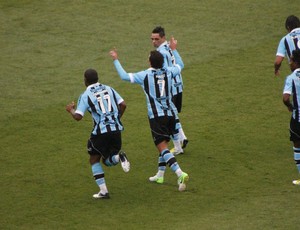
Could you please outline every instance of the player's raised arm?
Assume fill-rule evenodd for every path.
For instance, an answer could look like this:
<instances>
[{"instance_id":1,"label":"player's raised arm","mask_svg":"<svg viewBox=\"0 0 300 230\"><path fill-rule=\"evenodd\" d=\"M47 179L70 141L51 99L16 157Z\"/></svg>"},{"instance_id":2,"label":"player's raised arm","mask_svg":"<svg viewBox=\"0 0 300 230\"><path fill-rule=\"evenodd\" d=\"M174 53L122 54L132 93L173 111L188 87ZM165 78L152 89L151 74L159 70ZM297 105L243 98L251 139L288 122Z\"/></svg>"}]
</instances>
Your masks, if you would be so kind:
<instances>
[{"instance_id":1,"label":"player's raised arm","mask_svg":"<svg viewBox=\"0 0 300 230\"><path fill-rule=\"evenodd\" d=\"M172 36L169 43L169 47L172 49L175 59L176 63L178 64L181 69L185 68L184 67L184 64L182 60L180 55L179 54L177 50L177 40Z\"/></svg>"},{"instance_id":2,"label":"player's raised arm","mask_svg":"<svg viewBox=\"0 0 300 230\"><path fill-rule=\"evenodd\" d=\"M121 79L126 81L130 81L130 78L128 74L124 69L118 59L118 54L116 49L114 47L114 49L109 52L109 53L113 60L114 65Z\"/></svg>"},{"instance_id":3,"label":"player's raised arm","mask_svg":"<svg viewBox=\"0 0 300 230\"><path fill-rule=\"evenodd\" d=\"M116 48L113 48L109 53L111 56L113 60L118 60L118 54Z\"/></svg>"}]
</instances>

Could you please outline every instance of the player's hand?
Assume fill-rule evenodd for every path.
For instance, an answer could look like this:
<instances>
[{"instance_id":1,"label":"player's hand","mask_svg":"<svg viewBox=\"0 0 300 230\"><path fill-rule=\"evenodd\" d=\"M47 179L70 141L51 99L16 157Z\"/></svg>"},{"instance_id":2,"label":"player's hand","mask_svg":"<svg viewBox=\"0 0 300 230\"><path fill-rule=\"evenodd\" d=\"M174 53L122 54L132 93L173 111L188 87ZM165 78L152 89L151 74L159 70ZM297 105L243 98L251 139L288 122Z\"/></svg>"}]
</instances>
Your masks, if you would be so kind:
<instances>
[{"instance_id":1,"label":"player's hand","mask_svg":"<svg viewBox=\"0 0 300 230\"><path fill-rule=\"evenodd\" d=\"M175 40L175 39L172 35L169 43L169 47L173 50L175 50L177 46L177 40Z\"/></svg>"},{"instance_id":2,"label":"player's hand","mask_svg":"<svg viewBox=\"0 0 300 230\"><path fill-rule=\"evenodd\" d=\"M75 107L75 102L74 101L72 102L66 106L66 111L70 113L72 112L70 111L74 111Z\"/></svg>"},{"instance_id":3,"label":"player's hand","mask_svg":"<svg viewBox=\"0 0 300 230\"><path fill-rule=\"evenodd\" d=\"M112 49L109 53L113 60L117 60L118 58L118 56L116 48Z\"/></svg>"}]
</instances>

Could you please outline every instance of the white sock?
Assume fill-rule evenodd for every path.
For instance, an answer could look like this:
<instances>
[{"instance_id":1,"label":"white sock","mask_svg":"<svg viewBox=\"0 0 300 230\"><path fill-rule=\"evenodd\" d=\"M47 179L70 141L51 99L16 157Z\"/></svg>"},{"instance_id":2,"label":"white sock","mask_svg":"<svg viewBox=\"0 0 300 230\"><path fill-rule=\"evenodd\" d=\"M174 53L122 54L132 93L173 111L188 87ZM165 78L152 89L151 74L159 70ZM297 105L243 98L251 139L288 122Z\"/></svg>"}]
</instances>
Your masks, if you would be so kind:
<instances>
[{"instance_id":1,"label":"white sock","mask_svg":"<svg viewBox=\"0 0 300 230\"><path fill-rule=\"evenodd\" d=\"M114 158L116 162L119 162L120 160L119 154L115 154L117 155L114 155Z\"/></svg>"},{"instance_id":2,"label":"white sock","mask_svg":"<svg viewBox=\"0 0 300 230\"><path fill-rule=\"evenodd\" d=\"M100 190L101 194L105 194L108 193L108 190L105 183L103 184L102 184L98 187L100 187Z\"/></svg>"},{"instance_id":3,"label":"white sock","mask_svg":"<svg viewBox=\"0 0 300 230\"><path fill-rule=\"evenodd\" d=\"M163 177L165 172L166 171L160 170L157 172L157 177Z\"/></svg>"},{"instance_id":4,"label":"white sock","mask_svg":"<svg viewBox=\"0 0 300 230\"><path fill-rule=\"evenodd\" d=\"M183 152L182 146L181 145L180 140L173 140L173 142L175 150L179 152Z\"/></svg>"},{"instance_id":5,"label":"white sock","mask_svg":"<svg viewBox=\"0 0 300 230\"><path fill-rule=\"evenodd\" d=\"M181 169L180 168L175 171L175 172L178 177L180 177L182 174L183 173Z\"/></svg>"},{"instance_id":6,"label":"white sock","mask_svg":"<svg viewBox=\"0 0 300 230\"><path fill-rule=\"evenodd\" d=\"M180 140L183 141L185 139L187 139L187 137L186 137L184 132L182 128L180 128L179 131Z\"/></svg>"}]
</instances>

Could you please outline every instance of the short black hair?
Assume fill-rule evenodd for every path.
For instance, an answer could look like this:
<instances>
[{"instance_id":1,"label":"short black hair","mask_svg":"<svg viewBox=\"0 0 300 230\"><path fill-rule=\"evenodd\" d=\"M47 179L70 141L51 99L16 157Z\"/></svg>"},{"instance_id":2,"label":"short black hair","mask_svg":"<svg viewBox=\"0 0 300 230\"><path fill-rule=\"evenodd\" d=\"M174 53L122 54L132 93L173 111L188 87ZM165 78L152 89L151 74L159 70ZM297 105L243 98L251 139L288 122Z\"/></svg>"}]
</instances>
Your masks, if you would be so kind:
<instances>
[{"instance_id":1,"label":"short black hair","mask_svg":"<svg viewBox=\"0 0 300 230\"><path fill-rule=\"evenodd\" d=\"M163 67L164 59L163 55L158 51L154 50L155 51L151 51L150 54L149 59L151 67L157 69L161 69Z\"/></svg>"},{"instance_id":2,"label":"short black hair","mask_svg":"<svg viewBox=\"0 0 300 230\"><path fill-rule=\"evenodd\" d=\"M163 27L159 26L158 26L154 28L152 32L153 33L158 33L160 37L164 37L165 35L165 31Z\"/></svg>"},{"instance_id":3,"label":"short black hair","mask_svg":"<svg viewBox=\"0 0 300 230\"><path fill-rule=\"evenodd\" d=\"M293 61L294 62L299 66L300 66L300 50L293 50L291 58Z\"/></svg>"},{"instance_id":4,"label":"short black hair","mask_svg":"<svg viewBox=\"0 0 300 230\"><path fill-rule=\"evenodd\" d=\"M300 21L298 17L294 15L291 15L287 17L285 24L286 29L290 31L296 28L300 27Z\"/></svg>"},{"instance_id":5,"label":"short black hair","mask_svg":"<svg viewBox=\"0 0 300 230\"><path fill-rule=\"evenodd\" d=\"M85 80L88 85L93 84L98 82L98 74L96 70L92 69L87 69L84 73Z\"/></svg>"}]
</instances>

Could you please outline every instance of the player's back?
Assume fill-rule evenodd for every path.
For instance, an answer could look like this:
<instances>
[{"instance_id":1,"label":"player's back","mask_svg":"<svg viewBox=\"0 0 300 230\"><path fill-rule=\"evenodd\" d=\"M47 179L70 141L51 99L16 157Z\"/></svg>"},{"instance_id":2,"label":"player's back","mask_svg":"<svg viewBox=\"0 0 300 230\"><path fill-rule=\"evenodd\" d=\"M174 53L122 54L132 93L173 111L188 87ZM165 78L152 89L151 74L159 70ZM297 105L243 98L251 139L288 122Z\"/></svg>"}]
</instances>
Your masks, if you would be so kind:
<instances>
[{"instance_id":1,"label":"player's back","mask_svg":"<svg viewBox=\"0 0 300 230\"><path fill-rule=\"evenodd\" d=\"M118 102L121 98L119 94L110 87L102 84L96 84L86 90L87 98L87 102L89 106L89 111L92 115L95 124L94 131L96 133L101 133L118 130L122 130L123 128L119 119Z\"/></svg>"},{"instance_id":2,"label":"player's back","mask_svg":"<svg viewBox=\"0 0 300 230\"><path fill-rule=\"evenodd\" d=\"M171 116L178 113L171 99L172 95L171 93L172 79L171 72L166 70L165 68L159 70L151 68L146 71L146 77L144 80L144 84L143 86L147 101L148 114L150 118L161 116Z\"/></svg>"}]
</instances>

